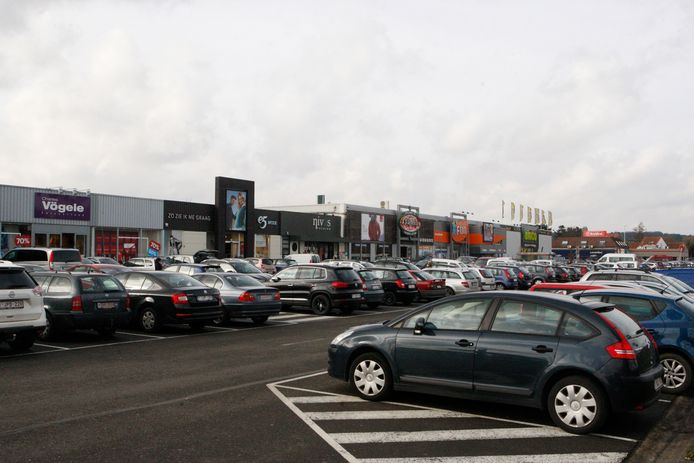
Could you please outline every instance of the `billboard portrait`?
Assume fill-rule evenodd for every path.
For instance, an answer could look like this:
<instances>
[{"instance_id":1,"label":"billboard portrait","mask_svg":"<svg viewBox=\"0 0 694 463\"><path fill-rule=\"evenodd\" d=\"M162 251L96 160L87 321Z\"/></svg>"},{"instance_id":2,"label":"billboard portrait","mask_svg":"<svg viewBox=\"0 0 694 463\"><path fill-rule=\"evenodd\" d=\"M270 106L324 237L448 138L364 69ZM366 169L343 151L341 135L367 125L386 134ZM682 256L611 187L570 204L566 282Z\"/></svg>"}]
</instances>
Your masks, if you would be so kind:
<instances>
[{"instance_id":1,"label":"billboard portrait","mask_svg":"<svg viewBox=\"0 0 694 463\"><path fill-rule=\"evenodd\" d=\"M483 242L489 243L493 243L494 239L494 224L492 223L483 223Z\"/></svg>"},{"instance_id":2,"label":"billboard portrait","mask_svg":"<svg viewBox=\"0 0 694 463\"><path fill-rule=\"evenodd\" d=\"M247 191L226 190L226 221L226 229L236 231L246 231L246 222L247 210L246 206L247 202Z\"/></svg>"},{"instance_id":3,"label":"billboard portrait","mask_svg":"<svg viewBox=\"0 0 694 463\"><path fill-rule=\"evenodd\" d=\"M385 222L384 215L361 213L361 241L374 241L385 242Z\"/></svg>"}]
</instances>

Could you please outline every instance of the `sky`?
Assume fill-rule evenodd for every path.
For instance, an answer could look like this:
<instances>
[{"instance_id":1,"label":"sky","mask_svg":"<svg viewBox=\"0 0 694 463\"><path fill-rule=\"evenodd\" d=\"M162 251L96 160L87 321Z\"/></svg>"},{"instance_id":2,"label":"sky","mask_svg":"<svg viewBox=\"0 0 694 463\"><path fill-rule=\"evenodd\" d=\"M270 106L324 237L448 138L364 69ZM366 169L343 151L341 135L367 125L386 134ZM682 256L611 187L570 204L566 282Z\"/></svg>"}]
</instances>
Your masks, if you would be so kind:
<instances>
[{"instance_id":1,"label":"sky","mask_svg":"<svg viewBox=\"0 0 694 463\"><path fill-rule=\"evenodd\" d=\"M330 202L377 206L382 201L417 206L430 215L471 210L473 219L510 221L510 201L553 212L554 224L620 232L643 222L648 230L694 234L694 4L691 0L625 1L501 0L416 1L400 0L302 1L0 0L0 184L72 188L111 194L213 203L215 175L255 180L257 206L314 204L319 193ZM501 219L502 200L508 205Z\"/></svg>"}]
</instances>

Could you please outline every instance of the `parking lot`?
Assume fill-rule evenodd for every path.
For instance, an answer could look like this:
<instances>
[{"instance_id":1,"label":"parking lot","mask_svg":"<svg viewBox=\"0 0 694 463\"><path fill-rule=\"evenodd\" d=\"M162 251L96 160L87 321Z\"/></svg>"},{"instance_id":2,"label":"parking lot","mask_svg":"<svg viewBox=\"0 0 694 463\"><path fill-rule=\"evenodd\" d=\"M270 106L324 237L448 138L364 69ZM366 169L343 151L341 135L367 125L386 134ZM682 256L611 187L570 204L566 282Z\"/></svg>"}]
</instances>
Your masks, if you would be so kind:
<instances>
[{"instance_id":1,"label":"parking lot","mask_svg":"<svg viewBox=\"0 0 694 463\"><path fill-rule=\"evenodd\" d=\"M543 413L530 409L399 393L388 403L365 402L357 398L346 385L325 375L327 345L334 335L351 326L388 319L408 309L400 306L356 311L351 315L317 316L307 311L283 312L261 327L242 321L197 332L172 326L153 336L124 329L108 340L90 332L77 332L48 343L40 343L27 353L14 354L7 348L0 349L0 369L3 379L0 396L13 398L4 404L0 435L4 461L71 461L97 458L102 461L311 461L506 462L621 461L666 411L670 400L668 396L646 411L613 418L601 434L577 437L556 429Z\"/></svg>"}]
</instances>

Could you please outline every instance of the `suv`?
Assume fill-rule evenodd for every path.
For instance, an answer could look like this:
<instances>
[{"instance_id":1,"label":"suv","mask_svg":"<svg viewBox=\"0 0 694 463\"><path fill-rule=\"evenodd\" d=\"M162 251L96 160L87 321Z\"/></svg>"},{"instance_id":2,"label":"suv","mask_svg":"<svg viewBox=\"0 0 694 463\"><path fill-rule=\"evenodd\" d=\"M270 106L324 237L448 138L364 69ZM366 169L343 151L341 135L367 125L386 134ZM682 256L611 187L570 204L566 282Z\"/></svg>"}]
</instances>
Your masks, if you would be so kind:
<instances>
[{"instance_id":1,"label":"suv","mask_svg":"<svg viewBox=\"0 0 694 463\"><path fill-rule=\"evenodd\" d=\"M399 268L374 267L370 270L381 282L384 292L384 305L395 305L398 301L405 305L410 305L419 294L416 283L415 277L411 275L410 270L403 267Z\"/></svg>"},{"instance_id":2,"label":"suv","mask_svg":"<svg viewBox=\"0 0 694 463\"><path fill-rule=\"evenodd\" d=\"M46 319L41 290L34 279L24 269L9 262L0 261L0 341L6 341L13 350L28 350L34 343L38 331L43 331L46 324Z\"/></svg>"},{"instance_id":3,"label":"suv","mask_svg":"<svg viewBox=\"0 0 694 463\"><path fill-rule=\"evenodd\" d=\"M534 285L540 283L551 282L555 281L555 272L552 266L539 263L532 262L523 266L530 272L531 284Z\"/></svg>"},{"instance_id":4,"label":"suv","mask_svg":"<svg viewBox=\"0 0 694 463\"><path fill-rule=\"evenodd\" d=\"M29 264L47 266L49 270L58 270L68 266L82 263L80 252L76 249L66 248L15 248L7 253L2 259L19 264Z\"/></svg>"},{"instance_id":5,"label":"suv","mask_svg":"<svg viewBox=\"0 0 694 463\"><path fill-rule=\"evenodd\" d=\"M110 336L120 327L125 327L130 319L130 302L124 286L114 277L109 275L93 273L45 272L37 272L32 275L43 289L47 323L45 329L40 335L42 339L48 339L60 332L76 329L93 329L105 336Z\"/></svg>"},{"instance_id":6,"label":"suv","mask_svg":"<svg viewBox=\"0 0 694 463\"><path fill-rule=\"evenodd\" d=\"M319 264L297 264L277 273L265 284L279 290L283 308L287 308L293 305L304 306L309 306L316 315L328 315L333 308L339 308L343 314L348 314L360 307L363 300L363 283L361 278L353 268L345 266L334 266Z\"/></svg>"}]
</instances>

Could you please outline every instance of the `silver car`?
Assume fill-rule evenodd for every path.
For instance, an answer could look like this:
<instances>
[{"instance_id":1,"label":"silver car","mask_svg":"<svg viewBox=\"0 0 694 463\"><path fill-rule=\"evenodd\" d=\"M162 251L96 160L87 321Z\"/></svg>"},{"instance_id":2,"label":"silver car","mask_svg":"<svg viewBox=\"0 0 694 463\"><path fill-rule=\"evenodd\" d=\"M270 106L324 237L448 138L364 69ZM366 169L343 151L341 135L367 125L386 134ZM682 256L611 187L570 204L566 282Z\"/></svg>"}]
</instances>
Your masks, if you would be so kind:
<instances>
[{"instance_id":1,"label":"silver car","mask_svg":"<svg viewBox=\"0 0 694 463\"><path fill-rule=\"evenodd\" d=\"M472 271L468 269L459 269L451 268L435 267L427 269L427 273L428 273L437 278L444 278L446 281L446 291L448 295L465 293L471 291L479 291L481 287L480 281Z\"/></svg>"}]
</instances>

